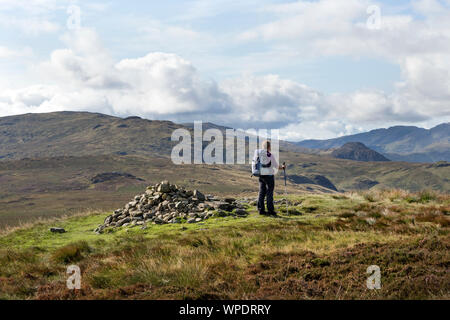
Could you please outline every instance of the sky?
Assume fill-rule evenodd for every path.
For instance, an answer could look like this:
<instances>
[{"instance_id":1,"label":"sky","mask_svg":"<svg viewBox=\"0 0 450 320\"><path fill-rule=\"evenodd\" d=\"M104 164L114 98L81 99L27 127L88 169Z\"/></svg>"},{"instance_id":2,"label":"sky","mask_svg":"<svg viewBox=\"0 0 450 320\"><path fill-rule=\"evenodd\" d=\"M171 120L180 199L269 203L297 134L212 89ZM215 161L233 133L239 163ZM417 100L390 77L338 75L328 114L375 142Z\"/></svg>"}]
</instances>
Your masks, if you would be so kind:
<instances>
[{"instance_id":1,"label":"sky","mask_svg":"<svg viewBox=\"0 0 450 320\"><path fill-rule=\"evenodd\" d=\"M45 0L0 0L0 116L57 111L90 111L124 117L137 116L153 120L171 120L179 123L197 121L211 122L242 129L280 129L281 138L294 141L331 138L396 125L411 125L429 128L450 120L450 0L398 0L394 1L342 0L289 1L279 0L182 0L155 1Z\"/></svg>"}]
</instances>

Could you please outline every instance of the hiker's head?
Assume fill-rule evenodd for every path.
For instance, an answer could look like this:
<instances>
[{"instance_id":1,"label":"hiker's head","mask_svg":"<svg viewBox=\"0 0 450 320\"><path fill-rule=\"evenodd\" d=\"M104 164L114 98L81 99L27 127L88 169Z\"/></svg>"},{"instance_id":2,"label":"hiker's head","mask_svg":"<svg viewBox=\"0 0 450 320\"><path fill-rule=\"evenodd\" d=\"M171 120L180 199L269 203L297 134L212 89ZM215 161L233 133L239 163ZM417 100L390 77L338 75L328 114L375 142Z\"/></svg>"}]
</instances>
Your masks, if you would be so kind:
<instances>
[{"instance_id":1,"label":"hiker's head","mask_svg":"<svg viewBox=\"0 0 450 320\"><path fill-rule=\"evenodd\" d=\"M262 145L263 149L269 151L270 153L271 149L271 142L267 140L265 141L264 141Z\"/></svg>"}]
</instances>

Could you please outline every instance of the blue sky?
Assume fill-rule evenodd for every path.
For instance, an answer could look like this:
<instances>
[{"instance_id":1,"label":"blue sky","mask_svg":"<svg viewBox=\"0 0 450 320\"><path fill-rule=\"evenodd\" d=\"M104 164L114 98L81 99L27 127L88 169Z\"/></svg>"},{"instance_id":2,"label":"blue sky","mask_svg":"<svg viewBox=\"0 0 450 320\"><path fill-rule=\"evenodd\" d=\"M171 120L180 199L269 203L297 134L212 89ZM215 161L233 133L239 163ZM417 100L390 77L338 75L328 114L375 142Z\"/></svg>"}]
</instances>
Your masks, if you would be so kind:
<instances>
[{"instance_id":1,"label":"blue sky","mask_svg":"<svg viewBox=\"0 0 450 320\"><path fill-rule=\"evenodd\" d=\"M190 60L198 67L199 71L218 80L248 72L255 74L274 73L312 86L325 92L348 92L366 87L373 87L390 90L394 82L401 80L399 67L389 62L374 58L341 56L333 57L298 57L287 65L274 63L269 68L255 69L242 64L230 70L226 63L219 63L228 59L269 51L270 44L262 42L249 44L243 43L216 43L206 48L193 46L181 46L171 43L164 43L148 41L140 41L139 36L143 34L138 28L144 28L148 21L150 25L155 21L168 25L224 37L232 35L270 21L272 16L266 12L258 12L254 7L279 3L289 3L293 1L252 1L246 3L226 5L228 1L136 1L115 1L97 2L102 5L98 8L91 8L82 1L70 1L81 8L81 22L84 27L94 28L107 48L116 59L139 57L154 51L161 51L173 53ZM57 32L40 34L11 32L11 28L0 28L0 43L6 43L15 48L32 47L36 58L45 59L55 50L64 45ZM67 6L62 6L50 13L50 18L61 27L63 32L68 15L66 11ZM215 58L215 64L202 69L203 56ZM27 67L19 62L12 66L5 66L11 71ZM17 14L17 9L8 11Z\"/></svg>"},{"instance_id":2,"label":"blue sky","mask_svg":"<svg viewBox=\"0 0 450 320\"><path fill-rule=\"evenodd\" d=\"M120 116L138 115L151 119L167 119L180 122L196 120L212 121L237 127L264 127L281 129L283 137L295 140L310 138L327 138L398 124L415 125L429 127L449 120L450 74L449 64L450 12L450 0L373 1L367 0L322 0L310 1L252 0L130 1L0 0L0 116L30 112L45 112L63 110L82 110L103 112ZM67 11L74 6L81 9L79 29L67 28L67 22L73 15ZM372 5L381 11L375 29L367 24L373 13L367 11Z\"/></svg>"}]
</instances>

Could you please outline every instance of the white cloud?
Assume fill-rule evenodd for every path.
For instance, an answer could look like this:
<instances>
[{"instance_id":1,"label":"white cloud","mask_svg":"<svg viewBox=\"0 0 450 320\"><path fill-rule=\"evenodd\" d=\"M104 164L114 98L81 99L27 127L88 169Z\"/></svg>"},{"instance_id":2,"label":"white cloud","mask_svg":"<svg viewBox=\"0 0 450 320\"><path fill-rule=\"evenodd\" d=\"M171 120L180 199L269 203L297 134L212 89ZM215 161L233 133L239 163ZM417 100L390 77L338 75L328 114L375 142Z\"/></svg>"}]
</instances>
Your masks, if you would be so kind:
<instances>
[{"instance_id":1,"label":"white cloud","mask_svg":"<svg viewBox=\"0 0 450 320\"><path fill-rule=\"evenodd\" d=\"M239 12L241 13L245 11L252 12L256 8L263 5L268 1L265 0L193 0L187 2L186 9L182 14L176 16L172 19L177 20L195 20L208 18L215 17L228 12Z\"/></svg>"},{"instance_id":2,"label":"white cloud","mask_svg":"<svg viewBox=\"0 0 450 320\"><path fill-rule=\"evenodd\" d=\"M34 35L45 33L51 33L56 32L61 28L58 24L48 20L44 18L33 17L29 18L19 18L11 16L5 15L0 14L0 25L5 28L14 29L18 29L22 31L27 34Z\"/></svg>"},{"instance_id":3,"label":"white cloud","mask_svg":"<svg viewBox=\"0 0 450 320\"><path fill-rule=\"evenodd\" d=\"M36 35L44 33L54 33L60 30L60 25L53 20L50 13L56 10L65 10L70 0L0 0L0 25L1 27L13 30L20 30L20 31L30 35Z\"/></svg>"},{"instance_id":4,"label":"white cloud","mask_svg":"<svg viewBox=\"0 0 450 320\"><path fill-rule=\"evenodd\" d=\"M206 32L199 32L188 26L182 26L166 24L157 20L146 19L142 22L139 18L133 17L128 17L125 22L136 26L136 30L138 34L136 37L136 41L140 43L157 43L159 48L161 48L175 51L179 51L183 49L187 51L200 51L217 45L217 40Z\"/></svg>"},{"instance_id":5,"label":"white cloud","mask_svg":"<svg viewBox=\"0 0 450 320\"><path fill-rule=\"evenodd\" d=\"M12 49L9 48L4 46L0 46L0 59L8 59L13 58L28 57L32 55L33 53L32 49L28 47L26 47L20 50Z\"/></svg>"},{"instance_id":6,"label":"white cloud","mask_svg":"<svg viewBox=\"0 0 450 320\"><path fill-rule=\"evenodd\" d=\"M150 118L187 114L199 114L203 112L213 112L222 113L227 108L226 95L220 92L218 87L214 81L202 79L191 63L173 54L159 53L151 53L142 58L132 59L125 59L115 63L101 46L99 39L92 30L84 29L65 38L68 48L54 51L49 60L38 67L37 72L42 75L50 85L36 86L8 92L9 100L3 95L3 104L0 109L2 115L18 112L32 112L53 111L62 109L73 110L96 110L119 115L138 115ZM33 97L28 100L23 97Z\"/></svg>"},{"instance_id":7,"label":"white cloud","mask_svg":"<svg viewBox=\"0 0 450 320\"><path fill-rule=\"evenodd\" d=\"M287 79L282 79L276 75L269 75L260 77L250 76L244 76L240 78L230 79L225 81L221 84L221 88L230 98L233 112L229 116L228 123L236 125L244 128L253 127L278 128L294 121L299 122L312 116L314 117L324 111L323 105L324 100L320 93L306 86Z\"/></svg>"},{"instance_id":8,"label":"white cloud","mask_svg":"<svg viewBox=\"0 0 450 320\"><path fill-rule=\"evenodd\" d=\"M450 120L450 74L450 9L438 1L424 0L414 2L414 11L423 17L419 20L411 14L383 14L381 30L369 30L366 26L368 0L323 0L319 1L301 1L262 8L273 15L273 21L245 31L237 37L247 45L253 41L267 45L270 50L249 54L246 59L239 57L245 66L256 73L269 65L277 66L277 60L293 60L297 57L328 56L379 57L400 66L402 79L390 93L374 89L361 89L351 93L325 94L306 85L274 75L255 76L251 74L230 78L220 82L204 78L192 63L178 55L160 52L152 52L141 57L117 61L110 56L95 32L85 29L64 36L63 40L67 47L53 51L48 61L39 65L36 70L41 77L41 84L20 89L0 91L0 116L28 112L42 112L64 110L87 110L123 116L136 115L148 118L181 121L203 120L243 128L282 128L283 137L292 139L315 138L327 138L400 123L431 123ZM172 26L155 20L137 30L150 42L159 43L165 50L205 42L215 46L212 36L188 27ZM210 6L205 2L198 2L198 8L184 17L207 17L207 12L202 9ZM0 47L0 57L11 57L18 54L17 50ZM222 64L236 69L236 60L232 57ZM220 14L223 3L219 1L214 4L215 12ZM57 5L52 1L43 1L44 6ZM207 50L209 44L204 44L200 50Z\"/></svg>"},{"instance_id":9,"label":"white cloud","mask_svg":"<svg viewBox=\"0 0 450 320\"><path fill-rule=\"evenodd\" d=\"M294 139L313 138L326 138L359 132L361 127L370 128L396 122L420 122L430 120L432 116L444 118L449 116L449 109L442 109L441 99L447 99L448 89L448 77L440 73L439 65L432 63L435 73L426 73L430 66L422 60L407 60L406 70L409 81L398 85L397 91L388 95L381 91L367 90L346 94L326 95L303 84L274 75L258 76L247 75L226 80L219 84L212 80L204 79L190 62L174 54L155 52L139 58L127 59L115 62L103 47L96 33L86 28L62 37L68 48L56 50L51 54L50 60L40 65L37 70L49 84L32 86L18 90L0 92L0 115L68 110L79 111L92 111L123 116L136 115L152 119L166 119L178 121L204 120L241 128L282 128L281 133L284 138ZM440 77L442 88L427 85L427 81L434 81ZM446 60L442 57L440 67L445 71L447 67ZM422 105L425 97L435 97ZM432 78L422 78L425 73Z\"/></svg>"}]
</instances>

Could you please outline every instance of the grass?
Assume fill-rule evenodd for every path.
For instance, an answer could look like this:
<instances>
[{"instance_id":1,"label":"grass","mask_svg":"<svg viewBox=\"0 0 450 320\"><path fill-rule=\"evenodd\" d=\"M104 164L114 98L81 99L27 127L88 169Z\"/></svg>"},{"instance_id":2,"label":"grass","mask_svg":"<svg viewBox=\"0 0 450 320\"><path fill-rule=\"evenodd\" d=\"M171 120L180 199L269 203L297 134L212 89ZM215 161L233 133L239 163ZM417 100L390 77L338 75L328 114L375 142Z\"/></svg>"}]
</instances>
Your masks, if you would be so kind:
<instances>
[{"instance_id":1,"label":"grass","mask_svg":"<svg viewBox=\"0 0 450 320\"><path fill-rule=\"evenodd\" d=\"M368 193L328 194L300 194L289 196L290 205L287 209L283 203L278 206L278 212L287 211L280 218L260 217L253 210L248 218L215 218L199 224L167 225L152 225L143 231L140 227L119 229L100 235L95 235L92 231L108 214L96 212L87 215L41 222L0 235L0 299L436 299L450 299L450 278L448 272L450 264L449 210L450 196L436 193L424 201L410 202L409 197L421 198L420 194L411 194L397 190L385 190ZM69 264L76 264L82 269L82 290L72 291L66 289L66 269ZM367 267L374 264L380 266L382 274L382 290L370 291L365 286ZM68 232L64 234L51 234L49 227L64 227Z\"/></svg>"},{"instance_id":2,"label":"grass","mask_svg":"<svg viewBox=\"0 0 450 320\"><path fill-rule=\"evenodd\" d=\"M73 243L57 249L53 253L51 257L53 261L65 263L70 263L77 262L83 259L84 255L90 252L90 247L86 241L78 241L80 242Z\"/></svg>"}]
</instances>

